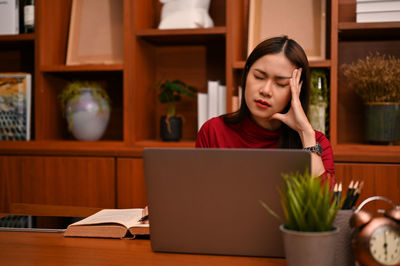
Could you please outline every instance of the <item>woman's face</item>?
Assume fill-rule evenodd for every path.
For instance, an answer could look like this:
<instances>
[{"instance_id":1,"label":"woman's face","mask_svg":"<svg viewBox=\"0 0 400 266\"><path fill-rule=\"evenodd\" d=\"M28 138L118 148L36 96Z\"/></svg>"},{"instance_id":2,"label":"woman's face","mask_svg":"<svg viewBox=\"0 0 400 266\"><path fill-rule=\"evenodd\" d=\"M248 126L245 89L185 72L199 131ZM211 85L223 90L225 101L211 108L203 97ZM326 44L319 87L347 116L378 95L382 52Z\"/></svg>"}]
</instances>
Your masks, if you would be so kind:
<instances>
[{"instance_id":1,"label":"woman's face","mask_svg":"<svg viewBox=\"0 0 400 266\"><path fill-rule=\"evenodd\" d=\"M274 130L278 128L281 122L277 120L269 120L270 116L283 110L289 102L291 95L290 81L295 67L282 52L277 54L268 54L258 59L251 67L247 76L245 92L245 100L254 121L264 128Z\"/></svg>"}]
</instances>

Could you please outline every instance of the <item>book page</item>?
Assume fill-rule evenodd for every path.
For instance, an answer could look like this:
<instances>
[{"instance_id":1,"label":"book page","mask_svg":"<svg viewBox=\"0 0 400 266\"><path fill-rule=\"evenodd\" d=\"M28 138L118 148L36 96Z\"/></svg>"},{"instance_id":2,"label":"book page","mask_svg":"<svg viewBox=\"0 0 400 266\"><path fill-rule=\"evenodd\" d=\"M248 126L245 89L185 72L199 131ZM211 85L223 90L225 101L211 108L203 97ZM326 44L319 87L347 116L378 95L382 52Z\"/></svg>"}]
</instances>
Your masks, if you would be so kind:
<instances>
[{"instance_id":1,"label":"book page","mask_svg":"<svg viewBox=\"0 0 400 266\"><path fill-rule=\"evenodd\" d=\"M73 225L87 225L94 224L113 223L117 223L123 225L127 228L134 226L141 225L138 221L142 217L142 213L143 209L139 208L135 209L105 209L98 212L82 220L72 224Z\"/></svg>"}]
</instances>

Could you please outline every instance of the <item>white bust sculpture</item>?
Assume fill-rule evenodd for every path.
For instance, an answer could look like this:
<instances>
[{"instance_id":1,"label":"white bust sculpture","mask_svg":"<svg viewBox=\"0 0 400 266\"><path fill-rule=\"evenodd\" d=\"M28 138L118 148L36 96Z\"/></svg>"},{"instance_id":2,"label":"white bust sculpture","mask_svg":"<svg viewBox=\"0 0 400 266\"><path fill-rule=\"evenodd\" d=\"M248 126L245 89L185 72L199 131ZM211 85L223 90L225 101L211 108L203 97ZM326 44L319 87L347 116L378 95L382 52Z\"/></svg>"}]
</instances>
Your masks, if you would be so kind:
<instances>
[{"instance_id":1,"label":"white bust sculpture","mask_svg":"<svg viewBox=\"0 0 400 266\"><path fill-rule=\"evenodd\" d=\"M210 4L210 0L160 0L163 5L161 12L161 19L158 29L171 29L194 28L204 28L213 27L214 24L208 13L209 6Z\"/></svg>"}]
</instances>

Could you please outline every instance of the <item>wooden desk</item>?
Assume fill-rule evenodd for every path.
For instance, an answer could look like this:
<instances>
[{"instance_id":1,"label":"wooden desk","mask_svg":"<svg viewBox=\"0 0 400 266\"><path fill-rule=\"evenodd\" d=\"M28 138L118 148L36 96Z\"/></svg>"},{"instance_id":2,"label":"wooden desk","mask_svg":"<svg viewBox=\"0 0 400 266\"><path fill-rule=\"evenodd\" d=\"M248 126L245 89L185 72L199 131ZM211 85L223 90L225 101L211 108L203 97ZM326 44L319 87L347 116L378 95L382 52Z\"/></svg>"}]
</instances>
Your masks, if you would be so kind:
<instances>
[{"instance_id":1,"label":"wooden desk","mask_svg":"<svg viewBox=\"0 0 400 266\"><path fill-rule=\"evenodd\" d=\"M131 240L109 239L81 238L67 238L63 237L62 233L28 232L20 232L0 231L0 265L145 265L251 265L285 265L284 259L252 257L220 256L184 254L161 253L151 252L150 240Z\"/></svg>"}]
</instances>

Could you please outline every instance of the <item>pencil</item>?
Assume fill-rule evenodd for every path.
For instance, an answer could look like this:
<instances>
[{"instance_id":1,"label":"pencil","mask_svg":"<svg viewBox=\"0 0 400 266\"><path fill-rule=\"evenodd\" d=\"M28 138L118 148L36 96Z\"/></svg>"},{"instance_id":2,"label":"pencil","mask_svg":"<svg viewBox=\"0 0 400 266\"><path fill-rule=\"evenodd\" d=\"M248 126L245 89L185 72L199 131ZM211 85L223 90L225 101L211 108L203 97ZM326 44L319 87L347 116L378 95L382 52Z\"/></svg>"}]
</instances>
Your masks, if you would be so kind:
<instances>
[{"instance_id":1,"label":"pencil","mask_svg":"<svg viewBox=\"0 0 400 266\"><path fill-rule=\"evenodd\" d=\"M338 183L335 183L333 191L334 192L332 202L335 203L337 202L338 190Z\"/></svg>"},{"instance_id":2,"label":"pencil","mask_svg":"<svg viewBox=\"0 0 400 266\"><path fill-rule=\"evenodd\" d=\"M144 222L148 220L149 216L150 215L145 215L147 216L143 216L138 222Z\"/></svg>"},{"instance_id":3,"label":"pencil","mask_svg":"<svg viewBox=\"0 0 400 266\"><path fill-rule=\"evenodd\" d=\"M341 201L342 186L342 182L340 182L338 190L337 203L337 205L339 205Z\"/></svg>"},{"instance_id":4,"label":"pencil","mask_svg":"<svg viewBox=\"0 0 400 266\"><path fill-rule=\"evenodd\" d=\"M350 209L352 208L352 205L354 201L355 195L356 197L356 192L358 189L358 183L359 185L358 179L357 181L354 185L350 195L350 197L347 208Z\"/></svg>"},{"instance_id":5,"label":"pencil","mask_svg":"<svg viewBox=\"0 0 400 266\"><path fill-rule=\"evenodd\" d=\"M361 181L359 186L356 190L355 195L351 203L350 208L354 208L361 192L364 184L364 181Z\"/></svg>"},{"instance_id":6,"label":"pencil","mask_svg":"<svg viewBox=\"0 0 400 266\"><path fill-rule=\"evenodd\" d=\"M355 192L355 194L352 199L349 205L349 209L352 209L354 207L355 203L357 200L359 196L359 189L357 188Z\"/></svg>"},{"instance_id":7,"label":"pencil","mask_svg":"<svg viewBox=\"0 0 400 266\"><path fill-rule=\"evenodd\" d=\"M353 187L352 195L354 196L355 190L358 188L359 184L359 180L358 182L357 180Z\"/></svg>"},{"instance_id":8,"label":"pencil","mask_svg":"<svg viewBox=\"0 0 400 266\"><path fill-rule=\"evenodd\" d=\"M352 193L353 184L353 180L352 179L349 185L347 190L346 197L343 204L341 209L347 209L347 205L349 204L350 197Z\"/></svg>"}]
</instances>

